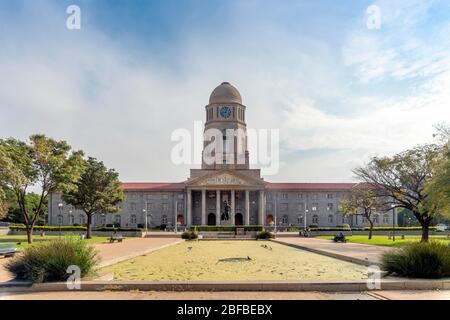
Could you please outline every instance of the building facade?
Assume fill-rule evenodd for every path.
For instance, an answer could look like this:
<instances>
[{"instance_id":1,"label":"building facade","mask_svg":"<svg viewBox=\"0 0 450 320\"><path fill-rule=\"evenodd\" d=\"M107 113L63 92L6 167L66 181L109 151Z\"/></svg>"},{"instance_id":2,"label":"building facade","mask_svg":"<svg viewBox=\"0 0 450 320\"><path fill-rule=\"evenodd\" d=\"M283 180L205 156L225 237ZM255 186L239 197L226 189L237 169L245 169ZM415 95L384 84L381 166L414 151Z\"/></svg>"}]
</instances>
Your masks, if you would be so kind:
<instances>
[{"instance_id":1,"label":"building facade","mask_svg":"<svg viewBox=\"0 0 450 320\"><path fill-rule=\"evenodd\" d=\"M177 183L122 183L126 198L117 214L97 214L92 221L94 226L116 225L125 228L135 228L139 227L158 228L191 227L195 225L252 225L277 226L283 228L316 226L323 227L334 227L344 224L360 227L369 225L362 216L345 217L338 210L340 201L354 187L356 183L273 183L265 181L261 176L260 169L250 169L246 129L246 109L238 90L228 82L224 82L213 91L208 104L205 108L205 138L201 169L191 169L190 176L186 181ZM49 199L49 225L82 225L86 223L86 217L84 213L63 203L59 194L50 194ZM392 212L375 214L375 226L390 226L397 224ZM220 137L220 148L210 149L211 141L218 141Z\"/></svg>"}]
</instances>

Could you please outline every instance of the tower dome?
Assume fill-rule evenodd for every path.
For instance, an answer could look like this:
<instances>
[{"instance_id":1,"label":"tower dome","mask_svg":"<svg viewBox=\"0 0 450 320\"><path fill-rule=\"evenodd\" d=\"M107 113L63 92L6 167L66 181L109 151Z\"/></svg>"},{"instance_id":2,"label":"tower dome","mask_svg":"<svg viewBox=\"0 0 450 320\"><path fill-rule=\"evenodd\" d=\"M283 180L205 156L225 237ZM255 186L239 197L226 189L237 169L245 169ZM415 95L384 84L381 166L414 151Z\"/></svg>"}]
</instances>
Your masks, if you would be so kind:
<instances>
[{"instance_id":1,"label":"tower dome","mask_svg":"<svg viewBox=\"0 0 450 320\"><path fill-rule=\"evenodd\" d=\"M242 104L242 99L240 94L238 90L228 82L223 82L222 84L215 88L211 94L209 101L209 104L230 103L237 103Z\"/></svg>"}]
</instances>

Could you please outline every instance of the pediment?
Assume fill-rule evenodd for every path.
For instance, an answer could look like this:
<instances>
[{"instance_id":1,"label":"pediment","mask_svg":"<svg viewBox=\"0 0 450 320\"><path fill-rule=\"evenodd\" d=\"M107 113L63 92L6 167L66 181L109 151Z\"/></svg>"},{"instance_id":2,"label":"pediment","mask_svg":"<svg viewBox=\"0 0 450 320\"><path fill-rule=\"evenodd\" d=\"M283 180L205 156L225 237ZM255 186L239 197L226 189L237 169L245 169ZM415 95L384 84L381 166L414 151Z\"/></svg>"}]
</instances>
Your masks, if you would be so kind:
<instances>
[{"instance_id":1,"label":"pediment","mask_svg":"<svg viewBox=\"0 0 450 320\"><path fill-rule=\"evenodd\" d=\"M230 170L228 171L220 171L216 173L209 174L192 180L187 183L190 186L207 187L220 186L262 186L265 184L263 180L245 176L246 175L236 173Z\"/></svg>"}]
</instances>

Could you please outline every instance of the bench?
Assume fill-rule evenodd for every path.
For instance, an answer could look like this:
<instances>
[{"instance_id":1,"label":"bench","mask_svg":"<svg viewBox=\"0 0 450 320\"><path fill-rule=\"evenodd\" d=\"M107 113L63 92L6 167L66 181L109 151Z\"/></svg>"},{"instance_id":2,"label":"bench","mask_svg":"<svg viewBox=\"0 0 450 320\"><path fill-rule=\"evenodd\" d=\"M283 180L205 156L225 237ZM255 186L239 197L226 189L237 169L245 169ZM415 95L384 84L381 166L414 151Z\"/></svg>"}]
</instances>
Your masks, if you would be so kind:
<instances>
[{"instance_id":1,"label":"bench","mask_svg":"<svg viewBox=\"0 0 450 320\"><path fill-rule=\"evenodd\" d=\"M122 235L118 234L116 235L111 235L110 239L109 237L109 242L112 243L114 243L114 241L121 242L122 242L123 238Z\"/></svg>"},{"instance_id":2,"label":"bench","mask_svg":"<svg viewBox=\"0 0 450 320\"><path fill-rule=\"evenodd\" d=\"M9 257L13 257L17 252L17 250L14 246L13 244L7 243L6 244L0 243L0 256L4 256L5 258Z\"/></svg>"},{"instance_id":3,"label":"bench","mask_svg":"<svg viewBox=\"0 0 450 320\"><path fill-rule=\"evenodd\" d=\"M346 237L344 236L346 235L341 234L339 235L334 236L334 237L333 241L337 243L339 242L346 243L347 241Z\"/></svg>"}]
</instances>

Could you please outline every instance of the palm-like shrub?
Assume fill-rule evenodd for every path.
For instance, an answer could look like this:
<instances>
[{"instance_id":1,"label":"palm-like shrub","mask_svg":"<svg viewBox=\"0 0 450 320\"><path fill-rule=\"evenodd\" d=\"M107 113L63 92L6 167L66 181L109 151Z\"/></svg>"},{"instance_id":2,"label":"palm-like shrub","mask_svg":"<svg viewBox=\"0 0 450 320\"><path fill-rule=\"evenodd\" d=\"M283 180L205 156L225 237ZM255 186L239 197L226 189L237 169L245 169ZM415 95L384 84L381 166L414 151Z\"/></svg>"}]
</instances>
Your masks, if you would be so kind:
<instances>
[{"instance_id":1,"label":"palm-like shrub","mask_svg":"<svg viewBox=\"0 0 450 320\"><path fill-rule=\"evenodd\" d=\"M441 242L433 241L426 243L414 243L393 252L384 253L382 260L383 269L389 272L400 276L412 278L440 278L450 276L450 247Z\"/></svg>"},{"instance_id":2,"label":"palm-like shrub","mask_svg":"<svg viewBox=\"0 0 450 320\"><path fill-rule=\"evenodd\" d=\"M81 273L81 278L93 274L98 258L96 251L86 241L74 236L69 236L60 239L36 244L25 249L23 253L17 256L5 266L9 271L16 275L17 278L37 282L66 281L70 275L67 272L68 267L72 265L79 266Z\"/></svg>"}]
</instances>

